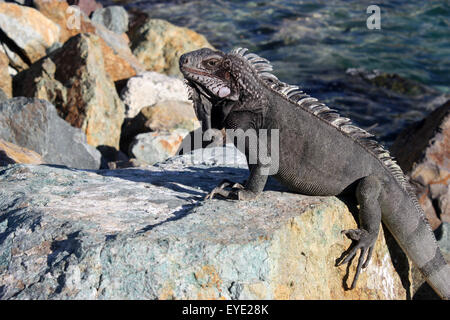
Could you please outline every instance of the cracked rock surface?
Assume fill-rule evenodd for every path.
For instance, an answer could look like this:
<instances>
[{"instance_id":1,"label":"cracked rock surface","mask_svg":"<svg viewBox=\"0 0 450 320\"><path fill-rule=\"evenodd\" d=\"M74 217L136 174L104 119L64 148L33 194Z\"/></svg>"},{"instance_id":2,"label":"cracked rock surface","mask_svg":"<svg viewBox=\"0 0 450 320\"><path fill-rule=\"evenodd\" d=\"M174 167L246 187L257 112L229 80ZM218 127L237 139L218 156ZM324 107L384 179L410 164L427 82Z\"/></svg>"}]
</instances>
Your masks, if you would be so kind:
<instances>
[{"instance_id":1,"label":"cracked rock surface","mask_svg":"<svg viewBox=\"0 0 450 320\"><path fill-rule=\"evenodd\" d=\"M242 154L233 162L232 148L209 148L203 158L199 159L202 150L196 150L193 154L176 157L154 166L113 170L78 170L55 166L14 164L0 169L0 299L405 299L406 293L394 268L382 233L379 237L370 266L362 273L356 290L344 290L345 275L349 272L348 285L352 281L355 268L335 267L335 261L351 242L340 234L340 230L357 227L354 218L342 201L334 197L309 197L288 192L272 180L258 200L242 202L219 200L203 201L203 197L224 178L242 182L248 174Z\"/></svg>"}]
</instances>

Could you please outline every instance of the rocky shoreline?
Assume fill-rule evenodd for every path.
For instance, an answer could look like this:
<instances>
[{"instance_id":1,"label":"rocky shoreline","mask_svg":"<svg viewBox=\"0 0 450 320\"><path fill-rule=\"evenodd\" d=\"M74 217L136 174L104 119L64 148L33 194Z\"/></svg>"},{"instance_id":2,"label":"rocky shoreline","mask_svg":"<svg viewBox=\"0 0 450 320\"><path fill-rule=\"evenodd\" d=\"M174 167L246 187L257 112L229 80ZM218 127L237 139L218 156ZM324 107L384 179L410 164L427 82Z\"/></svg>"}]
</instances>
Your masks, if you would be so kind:
<instances>
[{"instance_id":1,"label":"rocky shoreline","mask_svg":"<svg viewBox=\"0 0 450 320\"><path fill-rule=\"evenodd\" d=\"M142 155L142 161L150 165L174 154L184 136L198 124L189 105L187 94L178 69L178 58L184 52L211 46L203 36L188 29L175 26L163 20L153 19L135 19L119 6L103 7L93 1L82 1L80 6L57 0L36 0L29 6L5 2L0 2L0 27L2 31L0 51L0 72L3 76L0 85L4 100L15 97L24 97L45 100L52 104L60 117L85 135L87 144L97 148L102 155L101 167L106 168L109 162L120 161ZM160 151L161 155L155 157L138 148L133 150L132 145L140 145L142 138L150 145L150 152ZM137 127L135 117L145 108L153 110L149 118ZM166 121L169 109L177 120L159 127L153 124ZM48 163L66 165L66 162L46 159ZM72 167L83 168L88 167L71 164ZM152 131L151 135L137 136ZM10 140L5 134L0 139ZM133 131L127 131L131 122ZM146 121L153 123L147 128Z\"/></svg>"},{"instance_id":2,"label":"rocky shoreline","mask_svg":"<svg viewBox=\"0 0 450 320\"><path fill-rule=\"evenodd\" d=\"M205 37L191 30L117 6L104 7L94 1L34 0L24 4L0 1L0 299L189 299L215 298L238 299L407 299L419 291L425 298L435 298L416 273L409 282L408 271L400 271L393 253L381 234L372 268L362 275L359 288L353 291L343 290L342 278L355 270L334 267L334 261L348 244L338 232L356 223L343 201L336 198L308 197L291 194L272 181L264 198L249 204L216 200L203 203L202 198L221 178L246 179L245 161L231 157L230 147L219 147L174 157L185 136L200 128L178 69L178 57L185 52L211 46ZM433 100L434 91L421 90L436 104L442 104L425 119L400 134L391 151L417 188L417 194L445 254L450 259L450 121L450 102ZM351 90L360 91L362 82L387 96L394 92L413 92L417 86L394 75L377 74L373 77L355 69L346 75L352 79Z\"/></svg>"}]
</instances>

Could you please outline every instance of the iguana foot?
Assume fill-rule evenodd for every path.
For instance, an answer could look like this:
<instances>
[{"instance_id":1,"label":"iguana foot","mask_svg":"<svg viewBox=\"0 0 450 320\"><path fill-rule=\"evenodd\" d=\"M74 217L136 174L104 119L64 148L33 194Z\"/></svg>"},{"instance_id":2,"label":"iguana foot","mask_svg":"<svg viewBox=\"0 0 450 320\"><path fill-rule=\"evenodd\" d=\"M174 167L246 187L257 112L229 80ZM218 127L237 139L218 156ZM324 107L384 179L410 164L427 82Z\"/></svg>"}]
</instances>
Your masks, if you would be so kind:
<instances>
[{"instance_id":1,"label":"iguana foot","mask_svg":"<svg viewBox=\"0 0 450 320\"><path fill-rule=\"evenodd\" d=\"M376 237L371 236L367 230L361 229L350 229L341 231L341 233L345 234L348 238L353 240L357 243L353 243L343 254L336 263L336 267L350 262L355 256L359 248L361 250L355 275L350 289L354 289L356 285L358 278L362 268L366 268L371 258L376 239ZM368 254L364 263L363 263L365 255Z\"/></svg>"},{"instance_id":2,"label":"iguana foot","mask_svg":"<svg viewBox=\"0 0 450 320\"><path fill-rule=\"evenodd\" d=\"M213 199L215 195L219 195L226 199L237 200L248 200L252 199L256 197L255 193L251 191L246 189L242 184L233 182L228 180L223 180L220 184L209 193L204 200ZM226 190L227 187L231 187L231 190Z\"/></svg>"}]
</instances>

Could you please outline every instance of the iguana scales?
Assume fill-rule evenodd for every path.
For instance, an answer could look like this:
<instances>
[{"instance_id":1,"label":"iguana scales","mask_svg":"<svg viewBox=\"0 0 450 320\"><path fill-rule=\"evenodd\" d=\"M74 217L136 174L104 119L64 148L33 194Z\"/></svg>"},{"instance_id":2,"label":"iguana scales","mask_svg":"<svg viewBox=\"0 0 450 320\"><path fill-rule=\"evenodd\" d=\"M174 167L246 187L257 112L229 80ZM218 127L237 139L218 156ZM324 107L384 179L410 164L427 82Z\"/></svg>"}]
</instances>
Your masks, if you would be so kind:
<instances>
[{"instance_id":1,"label":"iguana scales","mask_svg":"<svg viewBox=\"0 0 450 320\"><path fill-rule=\"evenodd\" d=\"M329 196L350 193L354 194L359 205L359 229L346 230L342 232L357 243L338 264L348 263L360 251L356 272L351 288L355 287L360 271L368 265L382 220L397 241L412 261L421 271L432 288L444 299L450 299L450 267L444 259L428 222L403 172L382 146L372 139L372 135L351 123L350 119L342 117L336 112L298 88L282 82L271 73L272 67L268 60L241 48L235 49L228 54L204 48L180 56L180 69L186 79L197 114L203 121L208 120L206 127L249 130L267 129L269 137L272 129L278 129L279 135L278 169L274 177L295 192L308 195ZM211 198L218 194L229 199L245 200L254 198L263 191L268 177L266 169L274 164L258 162L249 165L250 175L244 186L224 181L206 197ZM246 145L245 152L247 159L258 146ZM271 152L269 144L266 148Z\"/></svg>"}]
</instances>

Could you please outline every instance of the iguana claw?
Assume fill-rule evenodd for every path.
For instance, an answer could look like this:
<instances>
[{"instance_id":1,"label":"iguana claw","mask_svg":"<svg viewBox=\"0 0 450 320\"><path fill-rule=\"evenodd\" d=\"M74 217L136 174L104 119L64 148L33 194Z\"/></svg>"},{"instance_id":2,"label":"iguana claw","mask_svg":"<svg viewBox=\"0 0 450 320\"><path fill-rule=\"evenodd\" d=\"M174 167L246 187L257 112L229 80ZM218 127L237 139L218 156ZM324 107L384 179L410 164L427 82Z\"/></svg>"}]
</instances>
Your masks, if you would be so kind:
<instances>
[{"instance_id":1,"label":"iguana claw","mask_svg":"<svg viewBox=\"0 0 450 320\"><path fill-rule=\"evenodd\" d=\"M366 268L371 258L374 246L376 240L367 231L363 229L350 229L341 231L341 233L346 235L349 238L355 241L342 255L336 263L336 267L350 262L355 256L359 248L361 251L358 261L356 272L350 289L354 289L356 285L358 279L362 268ZM364 263L363 263L365 255L368 254Z\"/></svg>"},{"instance_id":2,"label":"iguana claw","mask_svg":"<svg viewBox=\"0 0 450 320\"><path fill-rule=\"evenodd\" d=\"M257 195L256 193L250 190L246 189L243 185L239 183L235 183L228 180L223 180L220 184L209 193L205 198L205 200L212 199L215 195L219 195L226 199L235 200L249 200L254 199ZM226 190L224 189L231 186L231 190Z\"/></svg>"},{"instance_id":3,"label":"iguana claw","mask_svg":"<svg viewBox=\"0 0 450 320\"><path fill-rule=\"evenodd\" d=\"M237 191L242 190L244 190L244 186L239 183L235 183L229 180L225 179L215 188L209 193L208 193L204 199L206 200L213 199L215 195L219 195L227 199L239 200L239 196ZM224 189L231 186L232 190L226 190Z\"/></svg>"}]
</instances>

